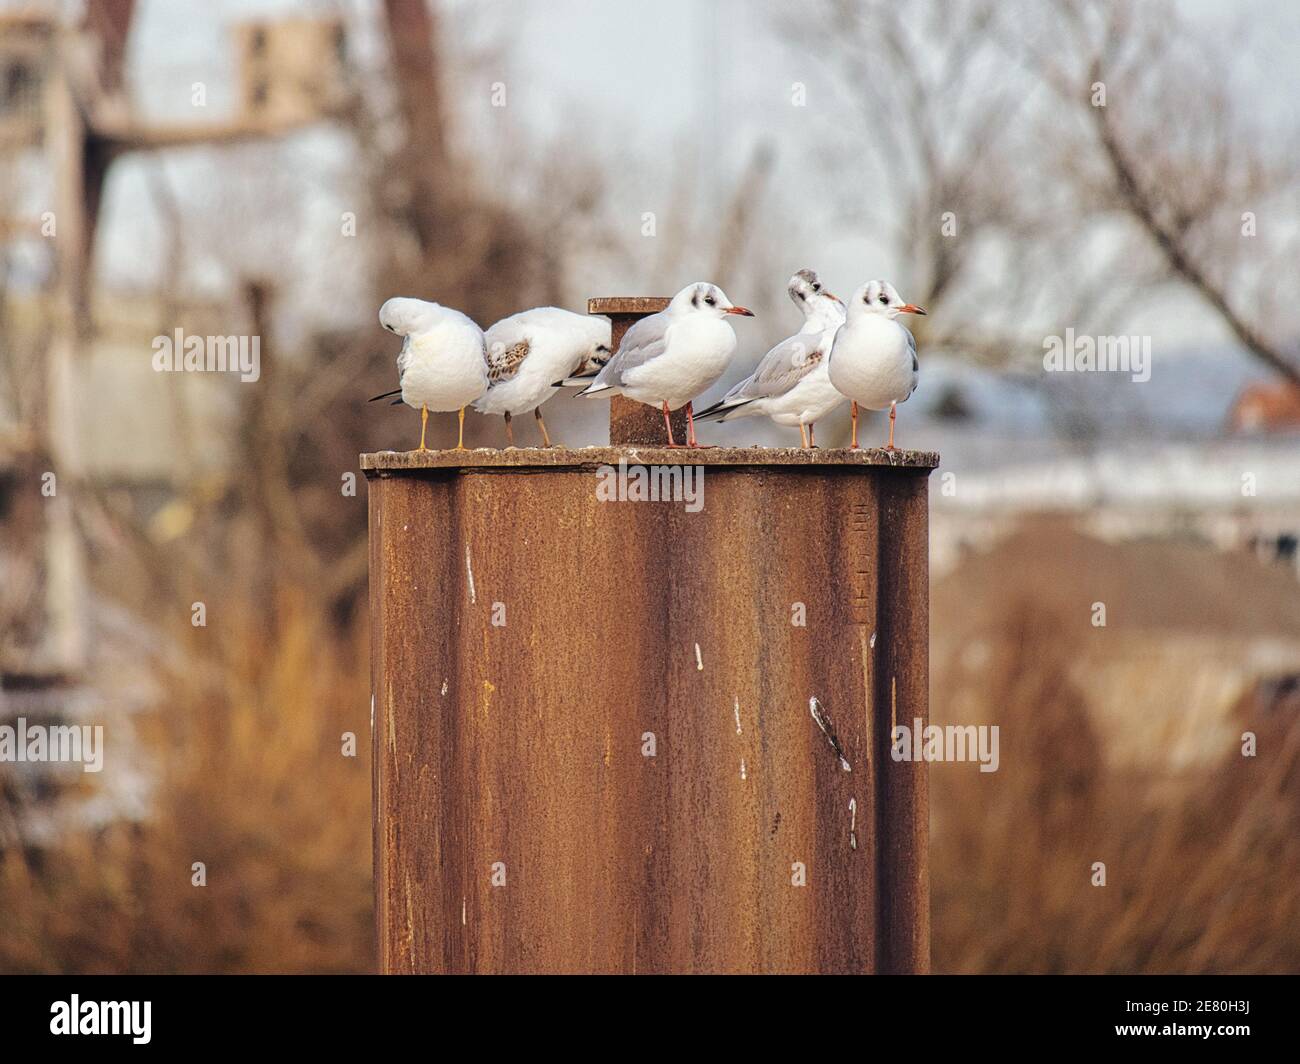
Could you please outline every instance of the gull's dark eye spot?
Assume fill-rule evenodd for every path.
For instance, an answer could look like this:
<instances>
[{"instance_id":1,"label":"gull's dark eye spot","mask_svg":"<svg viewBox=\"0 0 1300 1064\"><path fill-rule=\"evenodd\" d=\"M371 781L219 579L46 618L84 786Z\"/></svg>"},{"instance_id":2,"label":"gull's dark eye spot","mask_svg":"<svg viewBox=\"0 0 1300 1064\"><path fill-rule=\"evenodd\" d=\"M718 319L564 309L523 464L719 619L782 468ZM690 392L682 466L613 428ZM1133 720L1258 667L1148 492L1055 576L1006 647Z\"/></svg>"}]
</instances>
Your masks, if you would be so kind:
<instances>
[{"instance_id":1,"label":"gull's dark eye spot","mask_svg":"<svg viewBox=\"0 0 1300 1064\"><path fill-rule=\"evenodd\" d=\"M806 301L806 295L801 291L796 293L801 301Z\"/></svg>"},{"instance_id":2,"label":"gull's dark eye spot","mask_svg":"<svg viewBox=\"0 0 1300 1064\"><path fill-rule=\"evenodd\" d=\"M711 295L705 297L705 302L711 306L716 304L715 298Z\"/></svg>"},{"instance_id":3,"label":"gull's dark eye spot","mask_svg":"<svg viewBox=\"0 0 1300 1064\"><path fill-rule=\"evenodd\" d=\"M879 302L882 304L889 304L889 298L886 294L882 293L879 298Z\"/></svg>"},{"instance_id":4,"label":"gull's dark eye spot","mask_svg":"<svg viewBox=\"0 0 1300 1064\"><path fill-rule=\"evenodd\" d=\"M820 292L822 287L820 283L815 283L812 287L814 292Z\"/></svg>"}]
</instances>

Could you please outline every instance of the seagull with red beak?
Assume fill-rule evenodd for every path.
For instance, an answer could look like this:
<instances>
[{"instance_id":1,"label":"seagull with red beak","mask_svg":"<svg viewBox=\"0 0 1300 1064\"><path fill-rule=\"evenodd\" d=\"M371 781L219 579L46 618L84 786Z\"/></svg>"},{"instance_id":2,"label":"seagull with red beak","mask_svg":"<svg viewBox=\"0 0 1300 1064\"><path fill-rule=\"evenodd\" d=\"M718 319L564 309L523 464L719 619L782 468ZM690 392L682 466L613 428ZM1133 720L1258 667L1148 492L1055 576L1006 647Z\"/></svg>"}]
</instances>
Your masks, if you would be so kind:
<instances>
[{"instance_id":1,"label":"seagull with red beak","mask_svg":"<svg viewBox=\"0 0 1300 1064\"><path fill-rule=\"evenodd\" d=\"M637 321L625 334L618 350L579 397L622 395L662 410L671 447L676 447L668 413L685 405L688 425L687 447L697 447L691 400L712 386L724 373L738 342L728 319L731 315L753 316L750 310L733 304L718 286L703 281L688 285L674 296L665 310Z\"/></svg>"},{"instance_id":2,"label":"seagull with red beak","mask_svg":"<svg viewBox=\"0 0 1300 1064\"><path fill-rule=\"evenodd\" d=\"M875 410L889 410L890 423L887 450L894 450L894 428L897 404L906 400L916 388L919 376L916 341L910 331L896 319L902 314L926 314L921 307L904 301L889 282L874 280L860 286L848 302L846 322L836 334L828 361L829 378L835 388L852 401L852 448L858 448L858 405Z\"/></svg>"}]
</instances>

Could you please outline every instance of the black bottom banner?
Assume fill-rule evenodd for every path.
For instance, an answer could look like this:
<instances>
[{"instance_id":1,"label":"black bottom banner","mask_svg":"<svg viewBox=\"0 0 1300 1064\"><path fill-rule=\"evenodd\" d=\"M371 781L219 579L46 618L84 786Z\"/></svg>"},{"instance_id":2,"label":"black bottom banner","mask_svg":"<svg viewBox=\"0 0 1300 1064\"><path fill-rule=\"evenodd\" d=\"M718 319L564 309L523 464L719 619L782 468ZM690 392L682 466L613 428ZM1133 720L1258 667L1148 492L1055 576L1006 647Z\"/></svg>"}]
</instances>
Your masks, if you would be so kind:
<instances>
[{"instance_id":1,"label":"black bottom banner","mask_svg":"<svg viewBox=\"0 0 1300 1064\"><path fill-rule=\"evenodd\" d=\"M1199 1045L1217 1054L1244 1054L1293 1044L1299 981L1293 977L1146 977L640 978L289 976L11 976L0 979L0 1056L17 1061L11 1050L70 1047L92 1053L109 1048L127 1052L260 1049L372 1051L395 1039L458 1053L524 1041L524 1049L575 1047L575 1039L603 1055L623 1046L649 1052L662 1037L664 1051L679 1052L689 1043L714 1042L731 1053L758 1042L769 1051L779 1042L851 1054L894 1047L989 1049L1128 1046L1144 1053L1155 1045L1180 1051Z\"/></svg>"}]
</instances>

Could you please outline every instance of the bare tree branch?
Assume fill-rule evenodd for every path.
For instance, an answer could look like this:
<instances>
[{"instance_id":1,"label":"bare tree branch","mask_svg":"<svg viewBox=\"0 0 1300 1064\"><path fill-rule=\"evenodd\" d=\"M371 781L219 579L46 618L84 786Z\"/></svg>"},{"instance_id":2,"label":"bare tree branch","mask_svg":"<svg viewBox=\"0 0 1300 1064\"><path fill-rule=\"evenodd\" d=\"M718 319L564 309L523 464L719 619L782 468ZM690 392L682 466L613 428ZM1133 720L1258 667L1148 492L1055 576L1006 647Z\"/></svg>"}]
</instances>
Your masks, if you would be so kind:
<instances>
[{"instance_id":1,"label":"bare tree branch","mask_svg":"<svg viewBox=\"0 0 1300 1064\"><path fill-rule=\"evenodd\" d=\"M1161 220L1161 210L1154 193L1145 187L1132 161L1121 144L1106 107L1092 107L1092 112L1100 141L1112 173L1120 201L1151 238L1173 273L1193 288L1200 296L1223 320L1242 344L1254 355L1296 385L1300 385L1300 368L1293 363L1234 308L1223 289L1212 281L1184 244L1183 233L1192 220L1184 214L1182 224L1167 224ZM1093 61L1092 78L1097 82L1101 77L1100 61Z\"/></svg>"}]
</instances>

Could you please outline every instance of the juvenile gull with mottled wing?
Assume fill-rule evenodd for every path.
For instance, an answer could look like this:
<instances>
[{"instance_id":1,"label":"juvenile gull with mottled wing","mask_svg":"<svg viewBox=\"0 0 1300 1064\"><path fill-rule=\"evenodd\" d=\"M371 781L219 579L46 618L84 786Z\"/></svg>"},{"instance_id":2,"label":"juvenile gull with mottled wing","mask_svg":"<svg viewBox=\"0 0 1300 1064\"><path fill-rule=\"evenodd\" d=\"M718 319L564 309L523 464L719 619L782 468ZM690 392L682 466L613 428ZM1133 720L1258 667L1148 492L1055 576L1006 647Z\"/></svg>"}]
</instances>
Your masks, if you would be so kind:
<instances>
[{"instance_id":1,"label":"juvenile gull with mottled wing","mask_svg":"<svg viewBox=\"0 0 1300 1064\"><path fill-rule=\"evenodd\" d=\"M508 442L513 445L511 419L515 415L533 411L545 445L551 445L539 406L553 395L555 378L587 370L596 372L610 359L611 325L607 318L580 314L554 307L540 307L518 313L495 323L486 333L489 385L486 393L474 403L475 409L483 413L504 415Z\"/></svg>"}]
</instances>

